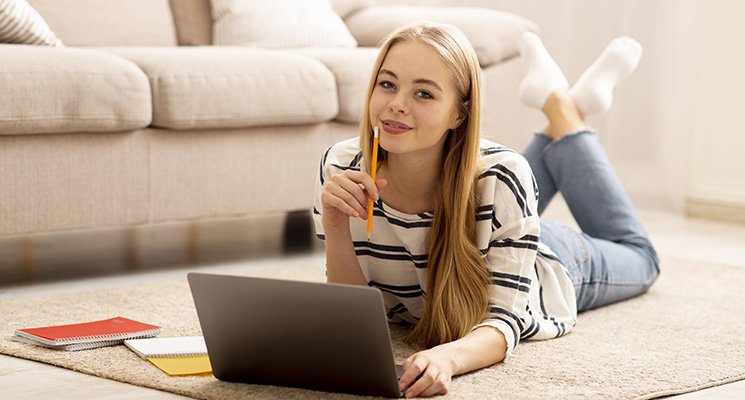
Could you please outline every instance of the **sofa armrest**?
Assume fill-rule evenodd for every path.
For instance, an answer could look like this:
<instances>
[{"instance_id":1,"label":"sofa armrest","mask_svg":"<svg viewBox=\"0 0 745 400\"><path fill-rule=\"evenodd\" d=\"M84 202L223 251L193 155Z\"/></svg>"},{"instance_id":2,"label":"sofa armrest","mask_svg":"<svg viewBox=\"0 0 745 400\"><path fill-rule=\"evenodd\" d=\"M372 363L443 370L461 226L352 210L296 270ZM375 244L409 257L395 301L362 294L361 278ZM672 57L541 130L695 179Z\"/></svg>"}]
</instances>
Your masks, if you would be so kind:
<instances>
[{"instance_id":1,"label":"sofa armrest","mask_svg":"<svg viewBox=\"0 0 745 400\"><path fill-rule=\"evenodd\" d=\"M465 7L447 7L401 6L373 6L364 8L350 15L345 21L349 30L355 38L360 46L378 46L385 36L400 26L417 21L427 21L450 24L460 28L473 46L479 59L481 66L485 67L518 55L518 42L522 34L529 31L535 32L539 29L534 22L514 14L487 8Z\"/></svg>"}]
</instances>

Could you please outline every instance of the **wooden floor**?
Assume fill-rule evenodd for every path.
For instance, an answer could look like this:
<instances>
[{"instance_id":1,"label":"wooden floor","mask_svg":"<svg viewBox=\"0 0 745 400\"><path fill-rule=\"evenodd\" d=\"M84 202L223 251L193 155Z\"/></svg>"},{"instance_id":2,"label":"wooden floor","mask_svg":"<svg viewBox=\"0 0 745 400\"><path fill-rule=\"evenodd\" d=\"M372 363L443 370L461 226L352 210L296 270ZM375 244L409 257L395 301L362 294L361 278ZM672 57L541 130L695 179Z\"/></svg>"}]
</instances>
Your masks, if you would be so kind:
<instances>
[{"instance_id":1,"label":"wooden floor","mask_svg":"<svg viewBox=\"0 0 745 400\"><path fill-rule=\"evenodd\" d=\"M137 284L141 282L168 281L182 277L188 270L227 272L290 263L316 263L324 261L322 250L318 245L309 249L285 248L281 247L283 216L271 215L256 218L160 225L156 227L123 229L76 235L50 235L28 239L0 239L0 300L38 297ZM168 393L95 377L40 363L0 355L0 399L69 399L79 400L104 398L111 399L174 399L183 397ZM678 215L660 212L642 211L640 215L661 256L679 255L686 258L745 267L745 225L732 224L684 218ZM672 398L682 400L705 399L745 399L745 380ZM571 223L571 218L562 204L551 208L544 217Z\"/></svg>"}]
</instances>

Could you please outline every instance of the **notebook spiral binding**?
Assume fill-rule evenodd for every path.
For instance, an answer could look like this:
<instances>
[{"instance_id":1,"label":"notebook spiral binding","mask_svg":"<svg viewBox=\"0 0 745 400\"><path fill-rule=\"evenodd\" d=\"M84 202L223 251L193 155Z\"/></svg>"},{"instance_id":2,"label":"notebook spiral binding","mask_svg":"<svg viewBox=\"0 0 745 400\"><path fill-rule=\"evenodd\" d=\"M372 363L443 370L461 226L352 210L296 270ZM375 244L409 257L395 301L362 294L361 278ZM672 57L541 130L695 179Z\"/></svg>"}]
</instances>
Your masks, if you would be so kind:
<instances>
[{"instance_id":1,"label":"notebook spiral binding","mask_svg":"<svg viewBox=\"0 0 745 400\"><path fill-rule=\"evenodd\" d=\"M117 345L121 344L123 340L102 341L87 343L83 343L63 345L50 345L28 339L21 336L13 336L10 340L56 350L73 351L77 351Z\"/></svg>"},{"instance_id":2,"label":"notebook spiral binding","mask_svg":"<svg viewBox=\"0 0 745 400\"><path fill-rule=\"evenodd\" d=\"M96 335L71 337L65 337L54 341L60 345L75 343L78 344L105 341L117 341L120 343L127 339L142 338L157 336L160 332L160 328L139 332L137 336L132 336L131 333Z\"/></svg>"},{"instance_id":3,"label":"notebook spiral binding","mask_svg":"<svg viewBox=\"0 0 745 400\"><path fill-rule=\"evenodd\" d=\"M15 331L15 335L31 341L37 344L39 343L55 348L67 345L78 345L101 342L117 342L113 344L121 344L127 339L140 338L144 338L156 336L160 333L160 328L156 328L150 330L138 332L134 337L132 333L127 333L104 335L83 336L71 337L67 337L56 340L52 340L41 338L37 336L31 335L19 330Z\"/></svg>"}]
</instances>

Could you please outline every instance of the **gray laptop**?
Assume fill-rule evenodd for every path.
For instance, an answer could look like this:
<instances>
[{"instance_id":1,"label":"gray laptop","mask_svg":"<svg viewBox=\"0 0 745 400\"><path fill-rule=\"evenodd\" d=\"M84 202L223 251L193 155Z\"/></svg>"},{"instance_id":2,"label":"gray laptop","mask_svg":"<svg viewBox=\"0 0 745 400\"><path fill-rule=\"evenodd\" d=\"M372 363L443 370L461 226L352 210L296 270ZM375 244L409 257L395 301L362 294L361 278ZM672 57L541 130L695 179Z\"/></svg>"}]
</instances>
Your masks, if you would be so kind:
<instances>
[{"instance_id":1,"label":"gray laptop","mask_svg":"<svg viewBox=\"0 0 745 400\"><path fill-rule=\"evenodd\" d=\"M199 273L188 273L188 279L214 374L219 380L271 385L299 387L317 390L389 397L400 397L398 386L400 367L395 365L381 292L374 288L358 286L290 281Z\"/></svg>"}]
</instances>

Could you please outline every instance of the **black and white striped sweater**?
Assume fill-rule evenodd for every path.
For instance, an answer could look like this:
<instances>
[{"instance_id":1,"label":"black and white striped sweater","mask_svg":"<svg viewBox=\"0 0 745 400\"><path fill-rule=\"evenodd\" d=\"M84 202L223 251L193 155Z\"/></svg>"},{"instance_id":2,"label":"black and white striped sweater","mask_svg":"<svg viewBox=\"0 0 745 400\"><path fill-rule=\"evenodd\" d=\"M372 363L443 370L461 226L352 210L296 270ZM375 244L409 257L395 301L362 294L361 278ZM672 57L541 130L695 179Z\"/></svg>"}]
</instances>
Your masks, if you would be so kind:
<instances>
[{"instance_id":1,"label":"black and white striped sweater","mask_svg":"<svg viewBox=\"0 0 745 400\"><path fill-rule=\"evenodd\" d=\"M529 165L521 155L507 148L486 140L481 140L481 173L478 183L478 206L476 218L476 242L486 260L491 273L490 306L486 319L474 328L486 325L501 330L507 341L507 349L509 355L520 340L537 340L558 337L568 332L575 324L577 311L574 288L566 270L552 252L543 244L539 242L540 222L537 212L538 190ZM427 291L427 256L433 213L407 214L391 208L380 200L374 204L374 228L371 242L367 240L366 221L350 217L350 226L355 250L361 269L369 284L383 292L389 321L415 323L422 314ZM357 138L336 143L326 151L322 158L315 196L314 217L317 237L325 239L321 218L322 207L320 197L324 182L332 176L348 169L363 170L364 166Z\"/></svg>"}]
</instances>

